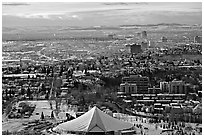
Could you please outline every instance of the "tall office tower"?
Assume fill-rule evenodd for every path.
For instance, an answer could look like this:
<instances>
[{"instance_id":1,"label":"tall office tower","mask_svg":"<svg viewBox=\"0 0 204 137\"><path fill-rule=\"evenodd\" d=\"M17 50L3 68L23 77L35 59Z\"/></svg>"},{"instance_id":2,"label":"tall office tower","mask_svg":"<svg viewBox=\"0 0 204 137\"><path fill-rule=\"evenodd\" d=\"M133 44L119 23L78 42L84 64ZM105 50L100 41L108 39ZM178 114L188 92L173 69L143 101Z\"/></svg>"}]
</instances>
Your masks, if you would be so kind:
<instances>
[{"instance_id":1,"label":"tall office tower","mask_svg":"<svg viewBox=\"0 0 204 137\"><path fill-rule=\"evenodd\" d=\"M141 34L142 38L147 38L147 32L146 31L142 31Z\"/></svg>"}]
</instances>

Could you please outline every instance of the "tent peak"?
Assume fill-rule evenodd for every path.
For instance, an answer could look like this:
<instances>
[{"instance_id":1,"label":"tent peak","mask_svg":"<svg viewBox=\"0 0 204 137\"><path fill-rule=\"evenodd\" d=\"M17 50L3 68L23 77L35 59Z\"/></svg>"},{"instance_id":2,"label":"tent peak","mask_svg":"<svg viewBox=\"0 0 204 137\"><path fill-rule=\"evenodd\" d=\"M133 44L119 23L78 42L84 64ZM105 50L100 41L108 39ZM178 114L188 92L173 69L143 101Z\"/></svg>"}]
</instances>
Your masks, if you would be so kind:
<instances>
[{"instance_id":1,"label":"tent peak","mask_svg":"<svg viewBox=\"0 0 204 137\"><path fill-rule=\"evenodd\" d=\"M92 109L95 110L100 109L96 106L93 106Z\"/></svg>"},{"instance_id":2,"label":"tent peak","mask_svg":"<svg viewBox=\"0 0 204 137\"><path fill-rule=\"evenodd\" d=\"M75 119L58 125L55 129L56 130L70 131L74 131L93 132L103 132L116 131L129 129L133 127L133 124L131 123L119 120L112 117L100 110L97 106L93 106L93 108L81 116Z\"/></svg>"}]
</instances>

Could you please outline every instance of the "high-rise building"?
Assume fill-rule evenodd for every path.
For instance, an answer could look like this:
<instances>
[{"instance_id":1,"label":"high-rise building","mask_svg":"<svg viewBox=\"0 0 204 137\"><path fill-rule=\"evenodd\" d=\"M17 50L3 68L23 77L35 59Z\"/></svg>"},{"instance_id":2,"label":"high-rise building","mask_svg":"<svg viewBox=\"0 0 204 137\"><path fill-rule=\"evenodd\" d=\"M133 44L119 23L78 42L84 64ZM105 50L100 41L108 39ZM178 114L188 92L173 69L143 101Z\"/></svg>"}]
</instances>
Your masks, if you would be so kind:
<instances>
[{"instance_id":1,"label":"high-rise building","mask_svg":"<svg viewBox=\"0 0 204 137\"><path fill-rule=\"evenodd\" d=\"M134 44L126 44L126 47L128 47L131 54L137 54L143 51L142 50L142 49L140 44L132 43Z\"/></svg>"},{"instance_id":2,"label":"high-rise building","mask_svg":"<svg viewBox=\"0 0 204 137\"><path fill-rule=\"evenodd\" d=\"M195 36L194 39L194 43L202 43L202 36Z\"/></svg>"},{"instance_id":3,"label":"high-rise building","mask_svg":"<svg viewBox=\"0 0 204 137\"><path fill-rule=\"evenodd\" d=\"M122 79L122 83L136 84L137 88L137 93L141 93L143 94L148 93L149 79L148 77L144 77L137 75L131 75L128 77L123 77Z\"/></svg>"},{"instance_id":4,"label":"high-rise building","mask_svg":"<svg viewBox=\"0 0 204 137\"><path fill-rule=\"evenodd\" d=\"M147 32L146 31L142 31L141 34L142 39L143 38L147 38Z\"/></svg>"}]
</instances>

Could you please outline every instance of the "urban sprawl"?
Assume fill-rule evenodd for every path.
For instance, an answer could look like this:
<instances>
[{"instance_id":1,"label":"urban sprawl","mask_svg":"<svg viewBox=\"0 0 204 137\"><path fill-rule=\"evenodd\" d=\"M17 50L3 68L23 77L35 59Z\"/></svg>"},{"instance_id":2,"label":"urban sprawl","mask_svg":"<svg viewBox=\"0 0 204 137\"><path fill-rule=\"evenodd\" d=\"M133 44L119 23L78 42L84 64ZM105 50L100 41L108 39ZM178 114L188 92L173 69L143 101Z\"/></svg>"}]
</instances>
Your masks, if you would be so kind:
<instances>
[{"instance_id":1,"label":"urban sprawl","mask_svg":"<svg viewBox=\"0 0 204 137\"><path fill-rule=\"evenodd\" d=\"M158 34L154 31L146 29L139 30L132 28L120 27L121 31L111 33L109 31L100 36L88 35L81 37L73 37L61 39L49 40L7 40L2 42L2 130L2 134L37 135L80 134L92 134L94 130L101 134L128 134L151 135L202 135L202 44L201 27L196 26L172 27L172 34L162 32ZM109 120L113 123L122 122L113 128L107 124ZM77 125L77 121L79 126L80 124L88 126L81 131ZM87 30L83 30L91 33L94 32ZM114 129L118 126L121 130ZM83 124L86 120L90 122ZM94 31L103 31L95 29ZM123 125L127 127L123 129Z\"/></svg>"}]
</instances>

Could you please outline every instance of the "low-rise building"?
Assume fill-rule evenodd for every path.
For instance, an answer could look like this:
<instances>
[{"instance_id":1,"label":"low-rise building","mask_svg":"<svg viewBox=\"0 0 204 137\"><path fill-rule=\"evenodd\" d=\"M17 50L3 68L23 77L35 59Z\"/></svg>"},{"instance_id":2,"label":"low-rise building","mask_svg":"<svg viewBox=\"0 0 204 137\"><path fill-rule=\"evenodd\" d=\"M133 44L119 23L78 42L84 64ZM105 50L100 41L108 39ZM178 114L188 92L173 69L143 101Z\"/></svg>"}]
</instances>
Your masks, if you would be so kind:
<instances>
[{"instance_id":1,"label":"low-rise building","mask_svg":"<svg viewBox=\"0 0 204 137\"><path fill-rule=\"evenodd\" d=\"M137 93L144 93L142 94L148 93L149 79L148 77L144 77L137 75L131 75L128 77L123 77L122 79L122 83L126 83L126 82L130 84L136 84L137 89Z\"/></svg>"},{"instance_id":2,"label":"low-rise building","mask_svg":"<svg viewBox=\"0 0 204 137\"><path fill-rule=\"evenodd\" d=\"M186 94L186 86L184 81L180 81L174 80L171 82L169 82L169 93L174 94Z\"/></svg>"},{"instance_id":3,"label":"low-rise building","mask_svg":"<svg viewBox=\"0 0 204 137\"><path fill-rule=\"evenodd\" d=\"M165 82L160 82L160 88L163 94L164 93L169 93L169 83L164 81Z\"/></svg>"},{"instance_id":4,"label":"low-rise building","mask_svg":"<svg viewBox=\"0 0 204 137\"><path fill-rule=\"evenodd\" d=\"M148 93L150 94L154 93L152 94L157 94L161 93L161 89L160 88L156 88L154 85L153 88L148 88Z\"/></svg>"},{"instance_id":5,"label":"low-rise building","mask_svg":"<svg viewBox=\"0 0 204 137\"><path fill-rule=\"evenodd\" d=\"M134 83L129 83L125 82L125 83L120 84L120 92L131 93L137 93L137 85Z\"/></svg>"}]
</instances>

